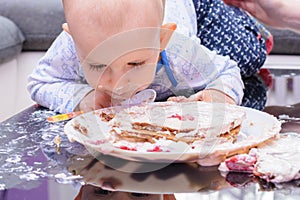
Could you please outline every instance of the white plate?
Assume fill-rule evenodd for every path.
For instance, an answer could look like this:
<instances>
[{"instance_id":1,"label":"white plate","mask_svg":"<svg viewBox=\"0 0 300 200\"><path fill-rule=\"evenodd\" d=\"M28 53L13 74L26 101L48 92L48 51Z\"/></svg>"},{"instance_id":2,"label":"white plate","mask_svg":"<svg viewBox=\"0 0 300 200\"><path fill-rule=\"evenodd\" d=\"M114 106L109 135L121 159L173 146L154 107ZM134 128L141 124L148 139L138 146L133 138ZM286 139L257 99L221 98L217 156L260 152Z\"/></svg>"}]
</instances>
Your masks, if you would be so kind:
<instances>
[{"instance_id":1,"label":"white plate","mask_svg":"<svg viewBox=\"0 0 300 200\"><path fill-rule=\"evenodd\" d=\"M207 166L216 165L225 160L226 157L239 153L246 153L249 149L277 136L281 128L281 123L273 116L263 112L248 108L243 107L246 113L246 117L243 121L239 135L237 140L234 144L230 143L217 144L205 141L202 146L198 147L197 149L193 149L185 143L181 142L177 143L173 142L167 147L171 149L167 152L158 152L140 151L124 150L116 146L108 141L109 133L109 127L107 126L107 122L103 122L98 116L102 111L109 112L118 112L118 108L107 108L84 114L73 119L65 125L65 132L70 140L74 140L84 145L92 151L97 151L106 154L132 161L164 163L179 162L197 162L201 165ZM139 144L142 146L149 146L150 150L152 148L150 144Z\"/></svg>"}]
</instances>

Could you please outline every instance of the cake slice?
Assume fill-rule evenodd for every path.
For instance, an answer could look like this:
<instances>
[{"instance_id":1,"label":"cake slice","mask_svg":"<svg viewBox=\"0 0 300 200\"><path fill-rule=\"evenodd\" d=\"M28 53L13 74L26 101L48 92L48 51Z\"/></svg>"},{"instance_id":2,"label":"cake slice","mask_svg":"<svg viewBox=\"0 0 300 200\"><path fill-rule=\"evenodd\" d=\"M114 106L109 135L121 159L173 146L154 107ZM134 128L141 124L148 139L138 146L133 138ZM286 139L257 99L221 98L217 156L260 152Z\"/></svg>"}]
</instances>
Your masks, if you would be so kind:
<instances>
[{"instance_id":1,"label":"cake slice","mask_svg":"<svg viewBox=\"0 0 300 200\"><path fill-rule=\"evenodd\" d=\"M132 142L147 142L154 143L159 139L163 139L175 141L181 141L190 144L197 140L203 140L209 138L219 138L225 141L229 141L233 142L240 129L241 123L245 116L245 112L241 107L229 104L198 102L184 102L180 103L176 102L160 102L141 106L135 106L126 108L116 113L112 117L111 113L100 113L103 120L109 121L108 124L111 128L110 132L114 137L115 140L126 140Z\"/></svg>"}]
</instances>

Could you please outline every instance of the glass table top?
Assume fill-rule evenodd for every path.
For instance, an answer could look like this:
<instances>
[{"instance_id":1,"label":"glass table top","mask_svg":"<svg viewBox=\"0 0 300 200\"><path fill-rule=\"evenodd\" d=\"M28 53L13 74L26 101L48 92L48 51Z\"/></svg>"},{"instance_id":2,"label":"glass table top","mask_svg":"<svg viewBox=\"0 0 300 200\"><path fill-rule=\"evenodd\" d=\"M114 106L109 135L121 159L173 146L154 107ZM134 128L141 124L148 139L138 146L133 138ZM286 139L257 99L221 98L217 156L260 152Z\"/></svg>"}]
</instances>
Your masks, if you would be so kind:
<instances>
[{"instance_id":1,"label":"glass table top","mask_svg":"<svg viewBox=\"0 0 300 200\"><path fill-rule=\"evenodd\" d=\"M66 122L51 123L47 122L47 117L57 114L39 106L32 106L0 124L0 199L16 200L21 199L41 199L45 200L78 199L171 199L173 193L177 199L189 198L204 199L280 199L284 198L299 199L300 195L300 180L287 183L277 184L267 183L250 174L236 173L230 173L226 175L220 173L217 166L203 167L193 163L173 163L168 165L164 164L144 163L132 162L101 154L92 156L86 148L77 142L71 143L63 132L63 128ZM276 115L281 114L274 108L267 111ZM62 139L59 146L53 141L58 136Z\"/></svg>"}]
</instances>

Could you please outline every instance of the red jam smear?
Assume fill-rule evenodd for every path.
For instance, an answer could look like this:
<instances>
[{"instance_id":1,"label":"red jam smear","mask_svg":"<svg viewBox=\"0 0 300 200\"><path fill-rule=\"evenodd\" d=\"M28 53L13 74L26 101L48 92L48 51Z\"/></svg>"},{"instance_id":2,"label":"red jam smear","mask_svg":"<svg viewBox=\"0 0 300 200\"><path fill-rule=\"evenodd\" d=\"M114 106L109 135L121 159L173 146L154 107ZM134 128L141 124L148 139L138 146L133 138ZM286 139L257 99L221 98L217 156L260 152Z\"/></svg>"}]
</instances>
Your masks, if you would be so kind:
<instances>
[{"instance_id":1,"label":"red jam smear","mask_svg":"<svg viewBox=\"0 0 300 200\"><path fill-rule=\"evenodd\" d=\"M193 121L194 119L194 117L192 115L188 114L184 115L174 114L175 115L171 115L171 116L167 118L177 118L179 120L184 121L188 120Z\"/></svg>"},{"instance_id":2,"label":"red jam smear","mask_svg":"<svg viewBox=\"0 0 300 200\"><path fill-rule=\"evenodd\" d=\"M137 151L137 149L133 147L134 148L132 148L125 146L120 146L120 149L124 150L133 151Z\"/></svg>"},{"instance_id":3,"label":"red jam smear","mask_svg":"<svg viewBox=\"0 0 300 200\"><path fill-rule=\"evenodd\" d=\"M162 152L163 151L159 146L155 146L152 150L146 150L149 152Z\"/></svg>"}]
</instances>

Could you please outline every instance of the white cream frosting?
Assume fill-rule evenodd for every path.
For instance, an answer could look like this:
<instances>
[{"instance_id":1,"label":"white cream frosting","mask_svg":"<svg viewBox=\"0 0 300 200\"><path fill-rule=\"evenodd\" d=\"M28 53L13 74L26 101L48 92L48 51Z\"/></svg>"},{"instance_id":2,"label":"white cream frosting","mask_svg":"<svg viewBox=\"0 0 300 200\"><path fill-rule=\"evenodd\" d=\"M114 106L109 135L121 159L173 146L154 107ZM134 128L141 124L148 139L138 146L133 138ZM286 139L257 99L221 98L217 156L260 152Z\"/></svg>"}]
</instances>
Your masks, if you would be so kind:
<instances>
[{"instance_id":1,"label":"white cream frosting","mask_svg":"<svg viewBox=\"0 0 300 200\"><path fill-rule=\"evenodd\" d=\"M178 137L190 135L193 136L207 134L211 134L211 136L217 136L223 133L229 132L233 128L240 125L245 116L244 110L237 106L226 104L199 102L194 102L176 103L169 102L165 103L149 104L145 106L134 106L126 109L116 114L109 124L113 126L121 127L122 130L132 130L132 124L137 123L148 124L158 128L158 129L163 127L174 130L178 130Z\"/></svg>"},{"instance_id":2,"label":"white cream frosting","mask_svg":"<svg viewBox=\"0 0 300 200\"><path fill-rule=\"evenodd\" d=\"M271 182L285 182L300 178L300 162L299 158L300 150L300 136L289 135L285 135L280 137L280 138L262 145L255 149L255 153L257 157L257 162L255 168L255 172L261 176L262 178L266 179ZM250 150L253 151L254 149Z\"/></svg>"}]
</instances>

